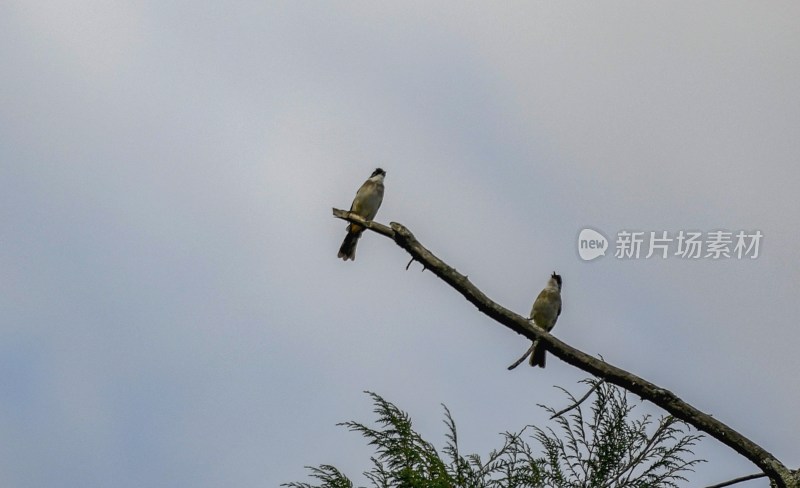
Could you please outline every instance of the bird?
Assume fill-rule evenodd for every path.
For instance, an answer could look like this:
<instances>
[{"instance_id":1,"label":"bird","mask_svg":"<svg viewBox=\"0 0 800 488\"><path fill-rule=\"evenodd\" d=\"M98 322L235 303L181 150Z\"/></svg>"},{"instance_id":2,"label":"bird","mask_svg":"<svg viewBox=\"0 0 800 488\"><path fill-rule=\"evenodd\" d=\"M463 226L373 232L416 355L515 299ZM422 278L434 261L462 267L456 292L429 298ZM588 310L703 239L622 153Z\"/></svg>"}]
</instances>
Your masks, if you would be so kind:
<instances>
[{"instance_id":1,"label":"bird","mask_svg":"<svg viewBox=\"0 0 800 488\"><path fill-rule=\"evenodd\" d=\"M380 168L376 168L371 175L361 186L358 190L350 208L350 212L359 216L368 221L374 219L383 200L385 171ZM347 228L347 233L341 246L337 256L345 261L355 259L355 252L358 240L363 232L364 228L354 223L350 223Z\"/></svg>"},{"instance_id":2,"label":"bird","mask_svg":"<svg viewBox=\"0 0 800 488\"><path fill-rule=\"evenodd\" d=\"M562 286L562 280L561 276L553 272L546 285L536 298L531 309L530 318L536 326L548 332L552 330L562 310L561 290ZM507 368L510 370L514 369L520 364L530 355L530 359L529 364L533 367L538 366L544 369L545 365L545 349L537 341L533 341L533 343L523 356Z\"/></svg>"}]
</instances>

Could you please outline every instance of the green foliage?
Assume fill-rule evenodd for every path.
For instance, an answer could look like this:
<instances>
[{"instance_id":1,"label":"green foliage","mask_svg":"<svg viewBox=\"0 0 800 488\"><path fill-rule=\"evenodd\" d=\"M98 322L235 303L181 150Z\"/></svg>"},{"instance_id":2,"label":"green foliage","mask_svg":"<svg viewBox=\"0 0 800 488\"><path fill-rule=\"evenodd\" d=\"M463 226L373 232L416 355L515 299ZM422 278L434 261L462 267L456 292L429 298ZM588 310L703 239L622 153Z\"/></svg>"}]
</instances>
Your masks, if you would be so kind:
<instances>
[{"instance_id":1,"label":"green foliage","mask_svg":"<svg viewBox=\"0 0 800 488\"><path fill-rule=\"evenodd\" d=\"M318 468L309 466L307 467L311 472L310 476L316 478L323 483L319 485L313 485L306 483L292 483L284 484L281 486L287 486L295 488L314 488L317 486L321 488L353 488L352 482L335 467L328 465L322 465Z\"/></svg>"},{"instance_id":2,"label":"green foliage","mask_svg":"<svg viewBox=\"0 0 800 488\"><path fill-rule=\"evenodd\" d=\"M633 420L631 413L635 407L629 404L626 391L612 385L594 380L584 380L593 390L593 400L587 416L581 405L557 417L554 409L542 406L555 419L561 438L552 428L542 429L535 427L535 439L542 445L547 462L543 466L543 478L546 486L560 487L677 487L679 482L687 482L683 475L703 460L693 459L691 448L701 439L701 435L687 433L688 425L671 416L663 416L655 422L649 414ZM578 403L578 399L562 388L572 404Z\"/></svg>"},{"instance_id":3,"label":"green foliage","mask_svg":"<svg viewBox=\"0 0 800 488\"><path fill-rule=\"evenodd\" d=\"M635 419L630 418L634 407L628 404L626 391L597 380L584 380L592 389L593 399L588 413L579 400L564 390L573 408L560 415L552 408L541 406L555 418L556 427L561 437L552 429L527 426L516 433L504 432L502 447L489 453L484 461L477 453L464 456L459 452L456 426L449 410L445 405L446 442L441 454L415 431L408 415L375 393L367 392L372 398L377 416L377 429L352 421L339 424L363 435L376 450L371 469L363 474L375 488L532 488L547 487L566 488L677 487L677 482L687 480L682 476L701 460L691 459L691 448L702 436L686 434L687 425L671 416L665 416L655 421L648 415ZM290 483L282 485L291 488L352 488L353 483L333 466L323 465L317 468L309 467L312 476L322 484ZM541 455L536 455L523 436L530 427L533 431L531 436L541 447Z\"/></svg>"}]
</instances>

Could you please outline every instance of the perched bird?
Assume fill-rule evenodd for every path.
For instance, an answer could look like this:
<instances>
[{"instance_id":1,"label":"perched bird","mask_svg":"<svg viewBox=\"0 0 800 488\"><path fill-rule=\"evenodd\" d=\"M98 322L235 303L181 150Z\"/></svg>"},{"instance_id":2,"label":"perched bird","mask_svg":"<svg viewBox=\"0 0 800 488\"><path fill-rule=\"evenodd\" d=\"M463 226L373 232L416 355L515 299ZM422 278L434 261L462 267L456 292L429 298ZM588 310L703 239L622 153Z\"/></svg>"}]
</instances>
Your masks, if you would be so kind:
<instances>
[{"instance_id":1,"label":"perched bird","mask_svg":"<svg viewBox=\"0 0 800 488\"><path fill-rule=\"evenodd\" d=\"M561 294L562 280L561 276L553 272L545 287L537 297L533 304L530 316L536 326L549 332L553 329L560 314L562 307ZM523 356L508 368L510 370L515 368L520 364L530 355L530 365L545 368L545 349L538 344L538 340L533 343Z\"/></svg>"},{"instance_id":2,"label":"perched bird","mask_svg":"<svg viewBox=\"0 0 800 488\"><path fill-rule=\"evenodd\" d=\"M382 202L384 191L384 185L383 183L386 173L383 169L377 168L367 180L362 185L357 192L350 209L351 212L369 221L373 220ZM364 228L355 224L350 223L347 228L347 234L342 244L338 253L338 257L346 261L355 259L355 252L358 240L363 232Z\"/></svg>"}]
</instances>

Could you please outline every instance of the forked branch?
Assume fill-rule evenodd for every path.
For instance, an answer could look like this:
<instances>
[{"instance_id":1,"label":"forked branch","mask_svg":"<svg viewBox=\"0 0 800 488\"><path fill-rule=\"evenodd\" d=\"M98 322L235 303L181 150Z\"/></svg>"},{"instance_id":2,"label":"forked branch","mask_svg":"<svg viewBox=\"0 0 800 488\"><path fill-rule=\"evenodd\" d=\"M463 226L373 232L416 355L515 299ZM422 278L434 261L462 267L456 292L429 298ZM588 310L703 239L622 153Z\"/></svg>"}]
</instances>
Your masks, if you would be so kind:
<instances>
[{"instance_id":1,"label":"forked branch","mask_svg":"<svg viewBox=\"0 0 800 488\"><path fill-rule=\"evenodd\" d=\"M393 221L389 227L372 221L367 221L349 212L333 208L333 216L357 224L391 239L425 267L461 294L487 316L530 340L539 340L546 350L562 360L594 376L621 387L659 406L673 416L708 434L734 450L755 464L781 488L800 488L800 481L775 457L757 444L722 422L701 411L682 400L673 393L622 369L595 358L562 342L550 334L534 326L525 318L503 307L489 298L466 277L437 257L422 245L407 228Z\"/></svg>"}]
</instances>

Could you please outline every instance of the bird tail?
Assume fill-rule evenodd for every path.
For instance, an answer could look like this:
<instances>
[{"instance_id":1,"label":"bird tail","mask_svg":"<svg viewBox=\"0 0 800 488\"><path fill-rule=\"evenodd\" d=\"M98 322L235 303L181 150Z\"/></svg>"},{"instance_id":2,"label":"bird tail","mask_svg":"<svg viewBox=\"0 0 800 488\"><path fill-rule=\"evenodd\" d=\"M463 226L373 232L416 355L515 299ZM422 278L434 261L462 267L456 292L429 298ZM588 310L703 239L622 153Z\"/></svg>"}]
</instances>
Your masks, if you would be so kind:
<instances>
[{"instance_id":1,"label":"bird tail","mask_svg":"<svg viewBox=\"0 0 800 488\"><path fill-rule=\"evenodd\" d=\"M537 343L532 346L533 350L530 356L530 360L529 364L533 367L538 366L544 369L545 365L546 355L546 351L544 347Z\"/></svg>"},{"instance_id":2,"label":"bird tail","mask_svg":"<svg viewBox=\"0 0 800 488\"><path fill-rule=\"evenodd\" d=\"M351 260L355 260L355 252L358 240L360 238L362 231L354 232L348 229L348 232L342 244L338 253L338 257L343 259L344 261Z\"/></svg>"}]
</instances>

